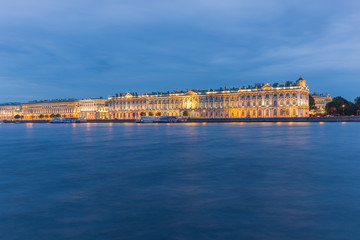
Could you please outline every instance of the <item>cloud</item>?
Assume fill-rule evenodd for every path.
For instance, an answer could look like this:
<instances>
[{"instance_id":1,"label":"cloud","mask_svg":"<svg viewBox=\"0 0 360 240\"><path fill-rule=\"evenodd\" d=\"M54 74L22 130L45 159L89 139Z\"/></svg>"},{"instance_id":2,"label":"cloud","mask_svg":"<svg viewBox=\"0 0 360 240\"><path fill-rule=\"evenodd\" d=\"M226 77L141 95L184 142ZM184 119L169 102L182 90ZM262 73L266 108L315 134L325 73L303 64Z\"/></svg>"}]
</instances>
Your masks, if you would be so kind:
<instances>
[{"instance_id":1,"label":"cloud","mask_svg":"<svg viewBox=\"0 0 360 240\"><path fill-rule=\"evenodd\" d=\"M262 81L278 81L279 77L285 81L291 76L295 77L299 73L327 78L342 75L347 77L344 81L354 82L359 74L360 38L357 30L359 23L358 11L360 7L358 1L347 1L337 2L298 0L291 1L279 0L268 1L262 0L245 1L231 0L218 1L210 0L157 0L151 1L129 0L117 1L113 0L95 1L83 0L73 1L21 0L15 1L3 0L0 9L0 75L4 77L0 81L13 95L26 96L28 92L36 93L34 97L43 98L47 95L36 88L51 89L65 95L74 94L73 97L106 95L118 91L130 90L134 91L163 90L178 88L210 88L231 84L238 85L239 80L249 81L245 84ZM14 87L6 85L9 80L18 85L28 82L27 88L16 92ZM327 85L330 89L339 90L334 84Z\"/></svg>"}]
</instances>

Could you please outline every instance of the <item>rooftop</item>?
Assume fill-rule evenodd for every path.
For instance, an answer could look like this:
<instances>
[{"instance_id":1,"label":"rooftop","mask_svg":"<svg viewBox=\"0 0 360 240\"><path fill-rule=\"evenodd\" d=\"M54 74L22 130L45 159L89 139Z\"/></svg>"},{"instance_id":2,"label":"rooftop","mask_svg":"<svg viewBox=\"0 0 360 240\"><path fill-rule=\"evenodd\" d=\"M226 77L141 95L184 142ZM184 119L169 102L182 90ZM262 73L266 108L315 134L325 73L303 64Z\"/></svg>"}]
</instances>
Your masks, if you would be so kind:
<instances>
[{"instance_id":1,"label":"rooftop","mask_svg":"<svg viewBox=\"0 0 360 240\"><path fill-rule=\"evenodd\" d=\"M237 92L240 90L259 90L266 85L268 85L264 83L255 83L254 85L242 86L237 88L235 87L229 88L225 87L221 87L217 89L202 90L192 89L190 90L198 94L207 94L210 92L218 93L225 92L223 93L233 92ZM138 96L142 96L146 95L151 96L167 96L180 94L184 94L190 92L188 90L184 91L179 91L175 90L175 91L160 92L142 93L135 92L123 93L115 93L117 94L110 96L114 98L120 97L133 96L137 97ZM275 83L271 84L267 84L273 88L296 87L301 85L298 81L303 80L300 75L300 79L295 82L295 83L291 81L288 81L283 84Z\"/></svg>"}]
</instances>

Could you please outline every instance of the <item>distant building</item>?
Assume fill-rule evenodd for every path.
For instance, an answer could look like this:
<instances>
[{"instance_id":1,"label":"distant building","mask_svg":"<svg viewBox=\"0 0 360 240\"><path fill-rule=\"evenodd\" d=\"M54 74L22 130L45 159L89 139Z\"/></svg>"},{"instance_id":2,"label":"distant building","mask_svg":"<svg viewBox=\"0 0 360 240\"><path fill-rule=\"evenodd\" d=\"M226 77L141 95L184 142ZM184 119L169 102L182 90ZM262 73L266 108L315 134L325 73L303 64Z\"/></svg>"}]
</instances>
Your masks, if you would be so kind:
<instances>
[{"instance_id":1,"label":"distant building","mask_svg":"<svg viewBox=\"0 0 360 240\"><path fill-rule=\"evenodd\" d=\"M21 115L21 108L20 104L4 104L0 105L0 121L7 120L14 120L14 117L17 115Z\"/></svg>"},{"instance_id":2,"label":"distant building","mask_svg":"<svg viewBox=\"0 0 360 240\"><path fill-rule=\"evenodd\" d=\"M79 117L79 100L71 100L65 99L67 100L58 100L42 101L38 101L22 104L22 114L26 120L40 119L45 118L43 119L51 118L57 115L63 117Z\"/></svg>"},{"instance_id":3,"label":"distant building","mask_svg":"<svg viewBox=\"0 0 360 240\"><path fill-rule=\"evenodd\" d=\"M217 90L195 90L183 92L172 92L144 94L133 93L117 94L109 98L109 119L135 119L141 116L150 116L154 115L169 116L188 116L192 118L264 118L299 117L309 117L309 89L304 79L301 76L295 83L289 82L282 85L266 83L246 87L226 89L227 88L221 88Z\"/></svg>"},{"instance_id":4,"label":"distant building","mask_svg":"<svg viewBox=\"0 0 360 240\"><path fill-rule=\"evenodd\" d=\"M137 119L143 116L188 116L191 118L273 118L296 117L309 117L309 88L304 80L301 76L295 83L289 81L281 85L277 83L272 84L268 83L256 84L253 86L234 88L222 88L218 89L165 92L157 92L142 94L135 93L117 94L107 99L93 99L89 98L82 100L69 99L59 100L55 100L35 101L19 105L10 104L0 105L0 120L13 120L15 115L20 115L23 120L30 120L49 119L55 117L83 117L89 120L106 119ZM331 101L331 95L313 94L317 108L323 113L326 103Z\"/></svg>"},{"instance_id":5,"label":"distant building","mask_svg":"<svg viewBox=\"0 0 360 240\"><path fill-rule=\"evenodd\" d=\"M108 109L106 105L106 100L104 99L96 99L86 98L88 99L80 100L79 103L79 116L85 118L89 120L102 119L108 119Z\"/></svg>"},{"instance_id":6,"label":"distant building","mask_svg":"<svg viewBox=\"0 0 360 240\"><path fill-rule=\"evenodd\" d=\"M311 114L324 114L325 112L325 110L326 104L332 101L332 99L331 95L327 93L325 94L319 94L315 92L314 93L310 95L314 98L315 104L317 109L316 110L312 110Z\"/></svg>"}]
</instances>

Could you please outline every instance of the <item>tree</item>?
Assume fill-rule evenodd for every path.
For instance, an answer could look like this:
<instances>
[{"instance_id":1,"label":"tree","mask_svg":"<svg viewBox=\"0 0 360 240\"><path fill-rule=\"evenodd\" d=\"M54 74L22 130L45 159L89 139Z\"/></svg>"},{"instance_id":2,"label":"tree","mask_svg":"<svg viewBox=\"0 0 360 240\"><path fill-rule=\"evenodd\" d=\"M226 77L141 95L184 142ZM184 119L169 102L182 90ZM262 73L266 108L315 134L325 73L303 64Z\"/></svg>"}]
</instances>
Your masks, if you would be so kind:
<instances>
[{"instance_id":1,"label":"tree","mask_svg":"<svg viewBox=\"0 0 360 240\"><path fill-rule=\"evenodd\" d=\"M61 114L56 114L55 117L59 118L60 116L61 118Z\"/></svg>"},{"instance_id":2,"label":"tree","mask_svg":"<svg viewBox=\"0 0 360 240\"><path fill-rule=\"evenodd\" d=\"M54 118L55 116L55 114L50 114L50 118Z\"/></svg>"},{"instance_id":3,"label":"tree","mask_svg":"<svg viewBox=\"0 0 360 240\"><path fill-rule=\"evenodd\" d=\"M327 103L325 108L326 114L330 115L334 115L337 114L337 109L335 104L336 103L331 102Z\"/></svg>"},{"instance_id":4,"label":"tree","mask_svg":"<svg viewBox=\"0 0 360 240\"><path fill-rule=\"evenodd\" d=\"M189 112L188 111L184 111L183 114L183 116L188 117L189 116Z\"/></svg>"},{"instance_id":5,"label":"tree","mask_svg":"<svg viewBox=\"0 0 360 240\"><path fill-rule=\"evenodd\" d=\"M22 117L18 114L13 117L16 119L20 119Z\"/></svg>"},{"instance_id":6,"label":"tree","mask_svg":"<svg viewBox=\"0 0 360 240\"><path fill-rule=\"evenodd\" d=\"M156 112L156 116L161 116L161 112Z\"/></svg>"},{"instance_id":7,"label":"tree","mask_svg":"<svg viewBox=\"0 0 360 240\"><path fill-rule=\"evenodd\" d=\"M309 109L312 110L316 110L317 109L315 101L312 95L309 95Z\"/></svg>"},{"instance_id":8,"label":"tree","mask_svg":"<svg viewBox=\"0 0 360 240\"><path fill-rule=\"evenodd\" d=\"M33 120L35 117L36 116L32 115L29 117Z\"/></svg>"},{"instance_id":9,"label":"tree","mask_svg":"<svg viewBox=\"0 0 360 240\"><path fill-rule=\"evenodd\" d=\"M149 112L149 116L154 116L154 113L153 112Z\"/></svg>"},{"instance_id":10,"label":"tree","mask_svg":"<svg viewBox=\"0 0 360 240\"><path fill-rule=\"evenodd\" d=\"M146 116L146 113L145 112L141 112L140 115L141 116Z\"/></svg>"},{"instance_id":11,"label":"tree","mask_svg":"<svg viewBox=\"0 0 360 240\"><path fill-rule=\"evenodd\" d=\"M332 102L331 102L327 104L325 109L327 114L334 114L345 115L350 116L348 115L353 115L356 113L356 109L355 104L351 102L340 96L333 98Z\"/></svg>"},{"instance_id":12,"label":"tree","mask_svg":"<svg viewBox=\"0 0 360 240\"><path fill-rule=\"evenodd\" d=\"M44 118L44 116L45 115L41 114L39 116L40 119Z\"/></svg>"},{"instance_id":13,"label":"tree","mask_svg":"<svg viewBox=\"0 0 360 240\"><path fill-rule=\"evenodd\" d=\"M355 104L356 112L359 116L360 114L360 97L357 97L355 100Z\"/></svg>"}]
</instances>

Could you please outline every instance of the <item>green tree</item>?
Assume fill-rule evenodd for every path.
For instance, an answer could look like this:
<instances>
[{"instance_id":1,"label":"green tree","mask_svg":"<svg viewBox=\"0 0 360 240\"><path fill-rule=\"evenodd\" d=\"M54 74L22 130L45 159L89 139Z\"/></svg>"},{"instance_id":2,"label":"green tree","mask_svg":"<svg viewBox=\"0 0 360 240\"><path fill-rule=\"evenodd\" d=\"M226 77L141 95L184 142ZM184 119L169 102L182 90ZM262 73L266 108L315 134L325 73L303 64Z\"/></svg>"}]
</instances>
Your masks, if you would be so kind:
<instances>
[{"instance_id":1,"label":"green tree","mask_svg":"<svg viewBox=\"0 0 360 240\"><path fill-rule=\"evenodd\" d=\"M338 114L336 105L334 104L336 103L330 102L326 104L325 110L326 114L330 115L334 115Z\"/></svg>"},{"instance_id":2,"label":"green tree","mask_svg":"<svg viewBox=\"0 0 360 240\"><path fill-rule=\"evenodd\" d=\"M40 119L44 118L44 116L45 115L41 114L39 116Z\"/></svg>"},{"instance_id":3,"label":"green tree","mask_svg":"<svg viewBox=\"0 0 360 240\"><path fill-rule=\"evenodd\" d=\"M188 111L184 111L183 113L183 117L184 116L188 117L189 116L189 112Z\"/></svg>"},{"instance_id":4,"label":"green tree","mask_svg":"<svg viewBox=\"0 0 360 240\"><path fill-rule=\"evenodd\" d=\"M309 109L312 110L316 110L317 108L315 102L315 101L312 95L309 95Z\"/></svg>"},{"instance_id":5,"label":"green tree","mask_svg":"<svg viewBox=\"0 0 360 240\"><path fill-rule=\"evenodd\" d=\"M154 116L154 113L153 112L149 112L149 116Z\"/></svg>"},{"instance_id":6,"label":"green tree","mask_svg":"<svg viewBox=\"0 0 360 240\"><path fill-rule=\"evenodd\" d=\"M351 102L340 96L333 98L332 102L331 102L327 104L325 109L327 114L334 114L345 115L350 116L348 115L353 115L356 113L356 109L355 104Z\"/></svg>"},{"instance_id":7,"label":"green tree","mask_svg":"<svg viewBox=\"0 0 360 240\"><path fill-rule=\"evenodd\" d=\"M156 116L161 116L161 112L156 112Z\"/></svg>"},{"instance_id":8,"label":"green tree","mask_svg":"<svg viewBox=\"0 0 360 240\"><path fill-rule=\"evenodd\" d=\"M50 114L50 118L54 118L55 116L55 114Z\"/></svg>"},{"instance_id":9,"label":"green tree","mask_svg":"<svg viewBox=\"0 0 360 240\"><path fill-rule=\"evenodd\" d=\"M141 116L146 116L146 113L145 112L141 112L140 115Z\"/></svg>"},{"instance_id":10,"label":"green tree","mask_svg":"<svg viewBox=\"0 0 360 240\"><path fill-rule=\"evenodd\" d=\"M360 115L360 97L357 97L355 100L355 106L357 115Z\"/></svg>"},{"instance_id":11,"label":"green tree","mask_svg":"<svg viewBox=\"0 0 360 240\"><path fill-rule=\"evenodd\" d=\"M13 117L16 119L20 119L22 117L18 114Z\"/></svg>"},{"instance_id":12,"label":"green tree","mask_svg":"<svg viewBox=\"0 0 360 240\"><path fill-rule=\"evenodd\" d=\"M61 118L61 114L56 114L55 117L59 118L60 116Z\"/></svg>"}]
</instances>

